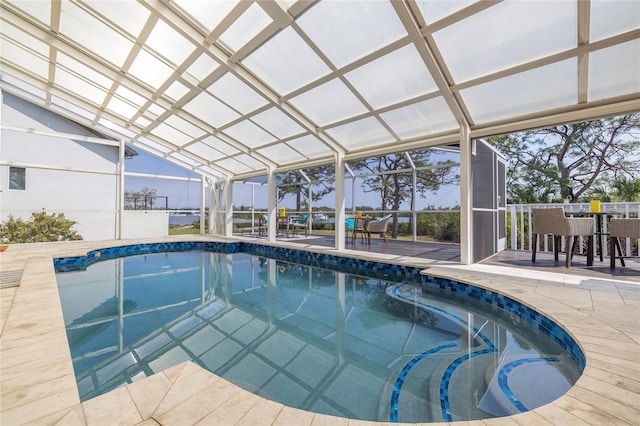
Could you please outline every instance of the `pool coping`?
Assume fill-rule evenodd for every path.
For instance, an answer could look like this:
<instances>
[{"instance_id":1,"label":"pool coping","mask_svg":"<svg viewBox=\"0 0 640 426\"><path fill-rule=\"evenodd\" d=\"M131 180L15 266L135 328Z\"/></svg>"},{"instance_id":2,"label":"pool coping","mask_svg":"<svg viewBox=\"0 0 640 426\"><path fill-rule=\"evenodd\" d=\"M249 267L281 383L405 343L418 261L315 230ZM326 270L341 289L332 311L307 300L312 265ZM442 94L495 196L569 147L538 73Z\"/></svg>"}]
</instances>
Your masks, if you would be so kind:
<instances>
[{"instance_id":1,"label":"pool coping","mask_svg":"<svg viewBox=\"0 0 640 426\"><path fill-rule=\"evenodd\" d=\"M640 287L637 283L525 271L520 269L482 265L465 266L400 256L393 256L295 244L262 242L251 239L202 236L182 236L156 239L14 245L0 255L0 271L22 270L20 286L2 289L0 352L0 423L5 424L56 424L60 423L89 424L119 423L124 424L280 424L376 424L306 412L260 398L235 386L189 362L172 367L162 372L82 403L79 399L65 333L52 259L59 257L82 256L92 249L142 243L189 241L247 242L422 268L430 276L445 278L498 292L534 309L562 325L581 347L587 360L583 375L565 395L549 404L531 411L513 416L470 422L474 424L637 424L640 417L640 309Z\"/></svg>"}]
</instances>

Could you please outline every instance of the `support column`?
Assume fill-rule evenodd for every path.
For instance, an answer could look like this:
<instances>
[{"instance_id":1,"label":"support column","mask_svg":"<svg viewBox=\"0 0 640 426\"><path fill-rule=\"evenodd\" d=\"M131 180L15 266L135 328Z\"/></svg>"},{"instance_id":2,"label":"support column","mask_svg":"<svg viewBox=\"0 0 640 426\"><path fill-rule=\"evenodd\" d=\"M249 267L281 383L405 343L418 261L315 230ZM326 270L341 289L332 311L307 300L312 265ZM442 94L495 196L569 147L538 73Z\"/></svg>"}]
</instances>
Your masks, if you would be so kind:
<instances>
[{"instance_id":1,"label":"support column","mask_svg":"<svg viewBox=\"0 0 640 426\"><path fill-rule=\"evenodd\" d=\"M346 215L345 210L345 169L344 154L340 152L336 152L335 155L335 231L335 248L338 250L345 250L345 219Z\"/></svg>"},{"instance_id":2,"label":"support column","mask_svg":"<svg viewBox=\"0 0 640 426\"><path fill-rule=\"evenodd\" d=\"M269 167L268 170L267 196L268 224L268 241L276 241L277 224L276 203L276 177L273 168Z\"/></svg>"},{"instance_id":3,"label":"support column","mask_svg":"<svg viewBox=\"0 0 640 426\"><path fill-rule=\"evenodd\" d=\"M226 177L224 191L223 193L225 206L225 219L224 236L233 236L233 182Z\"/></svg>"},{"instance_id":4,"label":"support column","mask_svg":"<svg viewBox=\"0 0 640 426\"><path fill-rule=\"evenodd\" d=\"M209 206L208 221L208 225L207 234L213 234L215 217L215 182L210 178L206 178L209 188Z\"/></svg>"},{"instance_id":5,"label":"support column","mask_svg":"<svg viewBox=\"0 0 640 426\"><path fill-rule=\"evenodd\" d=\"M472 264L473 254L473 230L472 209L473 205L472 190L472 169L471 165L472 155L472 144L469 126L465 123L460 123L460 262L464 265Z\"/></svg>"},{"instance_id":6,"label":"support column","mask_svg":"<svg viewBox=\"0 0 640 426\"><path fill-rule=\"evenodd\" d=\"M125 174L124 176L125 168L125 143L123 139L121 139L119 145L119 156L118 169L119 173L118 182L119 186L118 190L117 209L118 214L116 220L116 233L117 239L123 239L123 222L124 210Z\"/></svg>"},{"instance_id":7,"label":"support column","mask_svg":"<svg viewBox=\"0 0 640 426\"><path fill-rule=\"evenodd\" d=\"M217 235L230 235L231 228L227 223L232 221L229 218L232 207L228 207L229 201L232 197L231 190L228 188L231 184L230 180L226 177L223 179L219 179L214 182L210 192L211 197L210 202L210 233Z\"/></svg>"},{"instance_id":8,"label":"support column","mask_svg":"<svg viewBox=\"0 0 640 426\"><path fill-rule=\"evenodd\" d=\"M205 234L205 212L206 190L206 185L205 176L201 174L201 191L200 214L200 231L199 229L200 234Z\"/></svg>"}]
</instances>

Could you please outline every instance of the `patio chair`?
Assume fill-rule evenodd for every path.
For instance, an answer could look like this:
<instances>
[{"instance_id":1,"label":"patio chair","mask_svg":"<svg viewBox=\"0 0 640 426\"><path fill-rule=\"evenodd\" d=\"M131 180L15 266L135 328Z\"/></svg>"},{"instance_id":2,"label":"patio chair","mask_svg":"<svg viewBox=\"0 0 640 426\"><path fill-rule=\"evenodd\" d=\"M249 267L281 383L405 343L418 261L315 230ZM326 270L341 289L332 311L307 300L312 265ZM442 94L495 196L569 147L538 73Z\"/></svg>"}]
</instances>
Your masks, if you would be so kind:
<instances>
[{"instance_id":1,"label":"patio chair","mask_svg":"<svg viewBox=\"0 0 640 426\"><path fill-rule=\"evenodd\" d=\"M539 235L551 235L553 238L554 260L558 261L561 242L561 237L566 237L566 267L570 267L573 253L575 249L580 236L588 237L587 261L587 265L593 265L593 247L594 223L592 218L569 218L565 217L563 207L557 208L532 208L531 213L531 218L532 222L531 227L533 236L532 247L532 262L535 263Z\"/></svg>"},{"instance_id":2,"label":"patio chair","mask_svg":"<svg viewBox=\"0 0 640 426\"><path fill-rule=\"evenodd\" d=\"M346 217L345 220L345 225L347 233L350 232L352 233L352 243L356 244L355 243L357 234L360 233L362 238L362 242L364 243L364 237L366 233L368 237L368 233L363 226L363 222L361 218L356 218Z\"/></svg>"},{"instance_id":3,"label":"patio chair","mask_svg":"<svg viewBox=\"0 0 640 426\"><path fill-rule=\"evenodd\" d=\"M259 224L258 228L259 236L267 235L265 234L268 233L268 216L266 213L259 216Z\"/></svg>"},{"instance_id":4,"label":"patio chair","mask_svg":"<svg viewBox=\"0 0 640 426\"><path fill-rule=\"evenodd\" d=\"M308 216L309 215L305 214L298 219L300 220L294 220L290 222L289 226L293 228L294 234L296 229L300 228L304 229L305 234L305 238L308 234Z\"/></svg>"},{"instance_id":5,"label":"patio chair","mask_svg":"<svg viewBox=\"0 0 640 426\"><path fill-rule=\"evenodd\" d=\"M376 220L373 220L368 223L368 229L369 233L379 233L384 239L385 243L388 243L386 231L388 223L392 216L393 215L389 214L383 217Z\"/></svg>"},{"instance_id":6,"label":"patio chair","mask_svg":"<svg viewBox=\"0 0 640 426\"><path fill-rule=\"evenodd\" d=\"M635 239L640 239L640 218L636 219L612 218L610 221L609 251L610 257L610 268L615 270L615 262L616 258L619 258L622 266L625 266L624 259L626 257L631 257L630 255L624 256L621 248L620 239L632 238ZM615 252L617 248L618 254L617 256Z\"/></svg>"}]
</instances>

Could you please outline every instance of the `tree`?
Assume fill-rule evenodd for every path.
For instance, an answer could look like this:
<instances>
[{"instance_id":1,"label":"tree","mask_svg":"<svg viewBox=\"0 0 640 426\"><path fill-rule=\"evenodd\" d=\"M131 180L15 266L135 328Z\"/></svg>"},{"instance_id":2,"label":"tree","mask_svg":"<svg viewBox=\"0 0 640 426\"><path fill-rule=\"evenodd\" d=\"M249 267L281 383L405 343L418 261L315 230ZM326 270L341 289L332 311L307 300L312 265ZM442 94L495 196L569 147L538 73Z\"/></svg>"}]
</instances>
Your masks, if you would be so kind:
<instances>
[{"instance_id":1,"label":"tree","mask_svg":"<svg viewBox=\"0 0 640 426\"><path fill-rule=\"evenodd\" d=\"M617 178L612 184L614 199L616 201L627 202L631 202L640 201L640 179L635 179Z\"/></svg>"},{"instance_id":2,"label":"tree","mask_svg":"<svg viewBox=\"0 0 640 426\"><path fill-rule=\"evenodd\" d=\"M143 198L144 202L144 208L147 209L147 207L151 210L153 209L153 205L156 199L156 195L157 191L156 189L150 189L146 187L143 187L140 192Z\"/></svg>"},{"instance_id":3,"label":"tree","mask_svg":"<svg viewBox=\"0 0 640 426\"><path fill-rule=\"evenodd\" d=\"M125 209L134 210L142 209L142 205L141 201L143 197L141 193L137 191L125 191L124 197L125 205Z\"/></svg>"},{"instance_id":4,"label":"tree","mask_svg":"<svg viewBox=\"0 0 640 426\"><path fill-rule=\"evenodd\" d=\"M506 155L508 161L507 174L507 190L510 203L529 203L567 200L574 202L599 186L606 191L612 188L610 183L620 178L627 178L636 181L640 178L640 114L635 114L563 125L505 136L489 137L488 141Z\"/></svg>"},{"instance_id":5,"label":"tree","mask_svg":"<svg viewBox=\"0 0 640 426\"><path fill-rule=\"evenodd\" d=\"M151 189L144 187L139 191L125 191L125 208L132 210L143 210L152 209L157 197L157 189Z\"/></svg>"},{"instance_id":6,"label":"tree","mask_svg":"<svg viewBox=\"0 0 640 426\"><path fill-rule=\"evenodd\" d=\"M364 192L378 192L381 200L381 210L399 210L403 202L413 203L413 185L412 162L416 169L416 187L415 192L416 196L423 196L430 191L437 191L441 185L456 183L460 177L455 173L455 165L451 160L433 161L437 156L444 153L434 150L422 149L410 152L411 162L404 152L395 154L372 157L357 161L350 165L354 170L363 171L372 174L364 179L362 186ZM396 238L398 233L398 218L394 213L392 224L392 238Z\"/></svg>"},{"instance_id":7,"label":"tree","mask_svg":"<svg viewBox=\"0 0 640 426\"><path fill-rule=\"evenodd\" d=\"M316 167L307 169L291 171L282 175L278 188L278 202L282 201L287 194L295 194L296 198L296 210L300 211L304 208L308 208L310 201L312 203L321 199L326 195L334 191L334 187L332 183L335 177L335 166L332 164L329 165ZM311 182L312 187L311 196L311 200L308 199L308 193L305 188L309 183L307 177Z\"/></svg>"}]
</instances>

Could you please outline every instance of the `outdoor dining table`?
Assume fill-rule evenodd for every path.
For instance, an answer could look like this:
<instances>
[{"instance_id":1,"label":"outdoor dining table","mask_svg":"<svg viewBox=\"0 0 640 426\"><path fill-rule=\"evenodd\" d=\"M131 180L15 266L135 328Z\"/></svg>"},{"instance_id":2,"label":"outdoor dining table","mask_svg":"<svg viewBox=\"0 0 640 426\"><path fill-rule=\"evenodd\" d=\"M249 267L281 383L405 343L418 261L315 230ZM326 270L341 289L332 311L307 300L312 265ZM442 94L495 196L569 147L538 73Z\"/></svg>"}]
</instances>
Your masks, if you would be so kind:
<instances>
[{"instance_id":1,"label":"outdoor dining table","mask_svg":"<svg viewBox=\"0 0 640 426\"><path fill-rule=\"evenodd\" d=\"M289 239L290 229L290 224L296 222L300 222L300 216L296 214L292 214L290 215L282 216L278 216L277 218L278 230L282 229L284 232L284 237ZM295 233L295 226L293 229Z\"/></svg>"},{"instance_id":2,"label":"outdoor dining table","mask_svg":"<svg viewBox=\"0 0 640 426\"><path fill-rule=\"evenodd\" d=\"M598 211L600 212L588 211L582 211L578 212L568 212L568 214L572 216L593 217L595 220L595 234L594 232L595 239L596 251L599 256L600 261L603 262L604 257L603 254L604 248L603 241L603 237L607 237L609 234L604 231L604 222L606 218L616 217L621 215L617 212L606 212ZM623 255L619 241L616 240L614 249L618 250L619 255ZM620 265L625 266L623 258ZM609 254L613 256L613 253Z\"/></svg>"},{"instance_id":3,"label":"outdoor dining table","mask_svg":"<svg viewBox=\"0 0 640 426\"><path fill-rule=\"evenodd\" d=\"M354 228L352 238L352 242L355 243L357 233L361 233L363 241L364 243L364 237L366 234L368 243L369 245L371 240L370 233L368 230L368 224L371 219L371 216L357 216L353 218L354 222Z\"/></svg>"}]
</instances>

